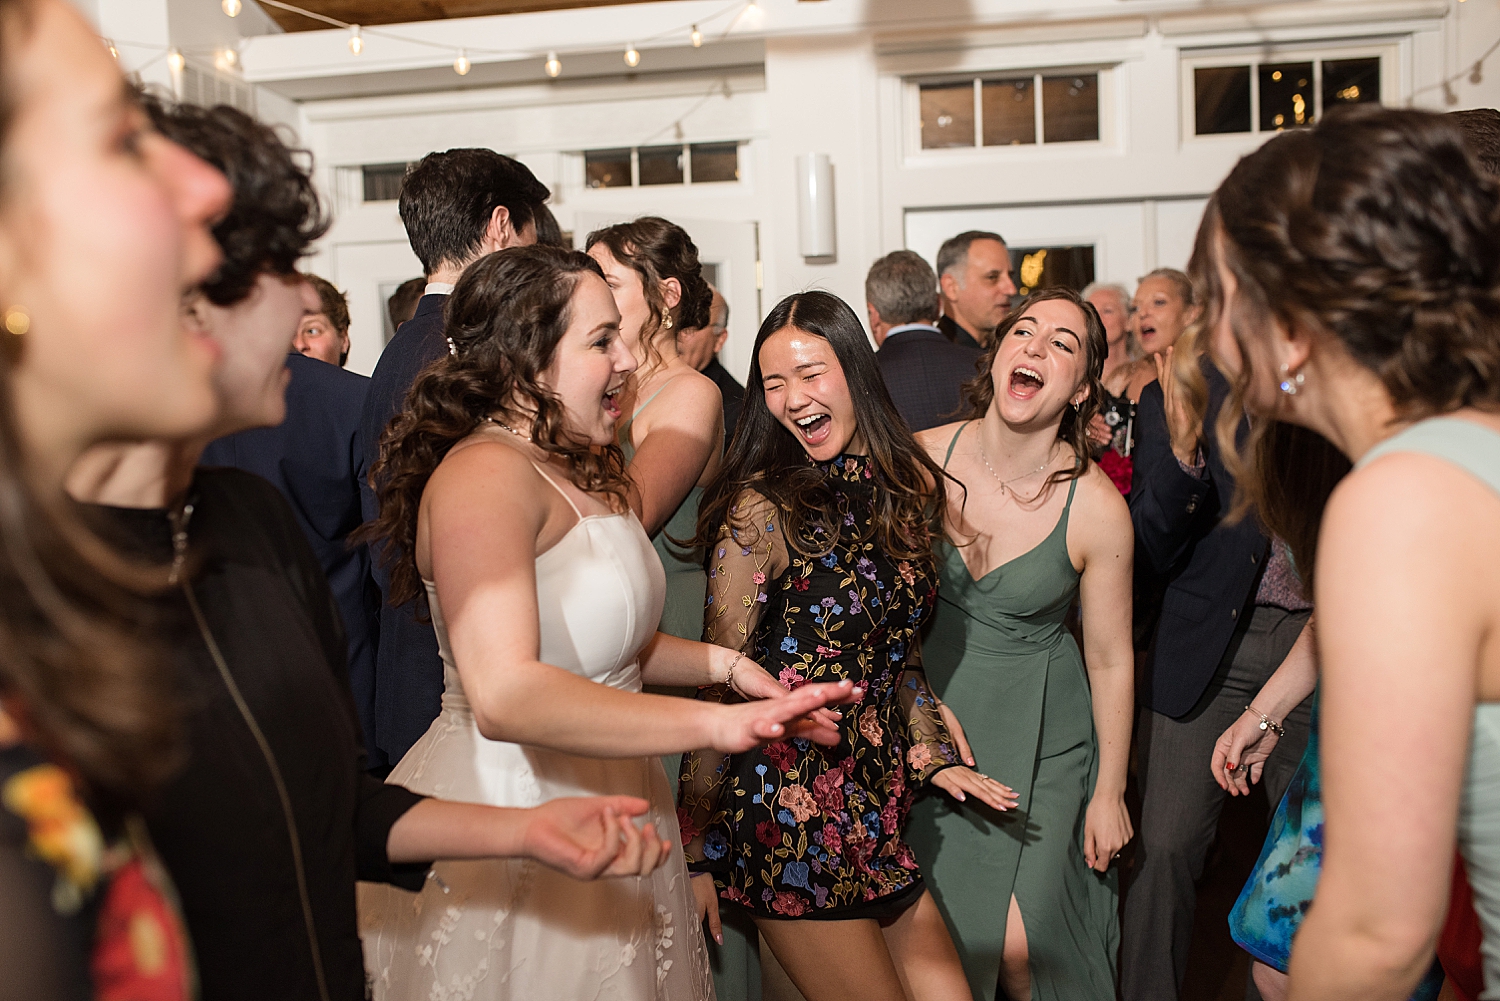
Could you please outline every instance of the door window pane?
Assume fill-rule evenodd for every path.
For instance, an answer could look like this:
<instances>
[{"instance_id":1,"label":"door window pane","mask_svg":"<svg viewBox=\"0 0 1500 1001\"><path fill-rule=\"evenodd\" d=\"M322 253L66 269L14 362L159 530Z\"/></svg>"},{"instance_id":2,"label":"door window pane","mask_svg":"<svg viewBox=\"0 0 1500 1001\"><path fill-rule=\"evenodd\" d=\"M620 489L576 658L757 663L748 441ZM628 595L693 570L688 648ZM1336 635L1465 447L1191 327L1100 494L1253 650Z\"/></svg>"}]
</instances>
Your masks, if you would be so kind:
<instances>
[{"instance_id":1,"label":"door window pane","mask_svg":"<svg viewBox=\"0 0 1500 1001\"><path fill-rule=\"evenodd\" d=\"M1060 286L1080 291L1095 280L1094 245L1081 246L1027 247L1009 247L1018 299L1037 289Z\"/></svg>"},{"instance_id":2,"label":"door window pane","mask_svg":"<svg viewBox=\"0 0 1500 1001\"><path fill-rule=\"evenodd\" d=\"M639 185L644 186L649 185L684 184L683 156L683 146L641 147L638 152Z\"/></svg>"},{"instance_id":3,"label":"door window pane","mask_svg":"<svg viewBox=\"0 0 1500 1001\"><path fill-rule=\"evenodd\" d=\"M1264 64L1258 68L1260 95L1259 131L1266 132L1309 125L1314 121L1313 87L1313 63L1292 63Z\"/></svg>"},{"instance_id":4,"label":"door window pane","mask_svg":"<svg viewBox=\"0 0 1500 1001\"><path fill-rule=\"evenodd\" d=\"M630 148L595 150L585 151L586 182L589 188L628 187L632 185Z\"/></svg>"},{"instance_id":5,"label":"door window pane","mask_svg":"<svg viewBox=\"0 0 1500 1001\"><path fill-rule=\"evenodd\" d=\"M1323 108L1325 112L1339 104L1362 103L1378 103L1380 99L1380 57L1358 59L1338 60L1324 60L1322 66Z\"/></svg>"},{"instance_id":6,"label":"door window pane","mask_svg":"<svg viewBox=\"0 0 1500 1001\"><path fill-rule=\"evenodd\" d=\"M920 103L922 147L926 149L973 146L975 134L973 88L972 81L953 84L927 85L920 87Z\"/></svg>"},{"instance_id":7,"label":"door window pane","mask_svg":"<svg viewBox=\"0 0 1500 1001\"><path fill-rule=\"evenodd\" d=\"M1037 142L1035 120L1035 98L1033 78L1026 77L1012 80L991 80L983 82L981 92L983 142L985 146L1032 144Z\"/></svg>"},{"instance_id":8,"label":"door window pane","mask_svg":"<svg viewBox=\"0 0 1500 1001\"><path fill-rule=\"evenodd\" d=\"M1250 66L1233 67L1199 67L1194 70L1195 132L1199 135L1251 132L1250 97Z\"/></svg>"},{"instance_id":9,"label":"door window pane","mask_svg":"<svg viewBox=\"0 0 1500 1001\"><path fill-rule=\"evenodd\" d=\"M1099 110L1097 74L1044 77L1042 87L1044 136L1047 143L1084 141L1097 141L1099 137Z\"/></svg>"},{"instance_id":10,"label":"door window pane","mask_svg":"<svg viewBox=\"0 0 1500 1001\"><path fill-rule=\"evenodd\" d=\"M693 184L719 182L730 182L738 180L738 143L716 143L714 144L695 144L690 147L692 180Z\"/></svg>"},{"instance_id":11,"label":"door window pane","mask_svg":"<svg viewBox=\"0 0 1500 1001\"><path fill-rule=\"evenodd\" d=\"M364 165L362 169L363 202L393 201L398 199L402 181L408 166L405 162L386 164Z\"/></svg>"}]
</instances>

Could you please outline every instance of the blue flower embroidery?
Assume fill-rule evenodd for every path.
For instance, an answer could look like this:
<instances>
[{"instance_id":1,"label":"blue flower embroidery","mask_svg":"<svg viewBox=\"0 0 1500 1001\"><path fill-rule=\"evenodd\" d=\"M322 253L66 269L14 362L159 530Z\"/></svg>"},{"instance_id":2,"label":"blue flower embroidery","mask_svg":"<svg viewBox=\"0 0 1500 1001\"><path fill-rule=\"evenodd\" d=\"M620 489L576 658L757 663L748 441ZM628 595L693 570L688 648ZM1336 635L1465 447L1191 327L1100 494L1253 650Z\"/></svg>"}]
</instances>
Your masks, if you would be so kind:
<instances>
[{"instance_id":1,"label":"blue flower embroidery","mask_svg":"<svg viewBox=\"0 0 1500 1001\"><path fill-rule=\"evenodd\" d=\"M762 777L766 774L768 769L764 763L755 765L755 772Z\"/></svg>"},{"instance_id":2,"label":"blue flower embroidery","mask_svg":"<svg viewBox=\"0 0 1500 1001\"><path fill-rule=\"evenodd\" d=\"M805 889L810 889L808 884L809 868L808 863L797 861L786 863L782 872L782 884Z\"/></svg>"},{"instance_id":3,"label":"blue flower embroidery","mask_svg":"<svg viewBox=\"0 0 1500 1001\"><path fill-rule=\"evenodd\" d=\"M822 558L818 561L826 568L832 569L837 564L837 557L832 553L830 553Z\"/></svg>"},{"instance_id":4,"label":"blue flower embroidery","mask_svg":"<svg viewBox=\"0 0 1500 1001\"><path fill-rule=\"evenodd\" d=\"M789 810L783 809L777 813L776 818L779 824L789 826L795 826L795 819Z\"/></svg>"},{"instance_id":5,"label":"blue flower embroidery","mask_svg":"<svg viewBox=\"0 0 1500 1001\"><path fill-rule=\"evenodd\" d=\"M703 849L705 856L711 860L717 860L723 858L729 847L727 840L721 831L716 830L710 832L705 838Z\"/></svg>"},{"instance_id":6,"label":"blue flower embroidery","mask_svg":"<svg viewBox=\"0 0 1500 1001\"><path fill-rule=\"evenodd\" d=\"M782 652L794 654L798 652L798 643L795 637L788 636L783 638L780 647Z\"/></svg>"}]
</instances>

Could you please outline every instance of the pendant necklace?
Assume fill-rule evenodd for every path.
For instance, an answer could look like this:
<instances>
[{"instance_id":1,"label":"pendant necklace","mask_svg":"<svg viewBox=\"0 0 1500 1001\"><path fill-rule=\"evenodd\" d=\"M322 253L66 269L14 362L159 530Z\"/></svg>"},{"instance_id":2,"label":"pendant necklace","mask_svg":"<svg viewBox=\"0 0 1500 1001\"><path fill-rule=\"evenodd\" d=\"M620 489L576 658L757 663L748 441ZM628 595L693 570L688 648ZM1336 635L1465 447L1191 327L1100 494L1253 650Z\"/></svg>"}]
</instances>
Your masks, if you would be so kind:
<instances>
[{"instance_id":1,"label":"pendant necklace","mask_svg":"<svg viewBox=\"0 0 1500 1001\"><path fill-rule=\"evenodd\" d=\"M1006 479L1000 477L988 460L982 441L979 441L979 451L983 462L991 476L996 480L999 485L1002 495L1008 493L1014 496L1015 492L1009 485L1019 480L1033 476L1045 470L1051 461L1051 456L1034 470Z\"/></svg>"}]
</instances>

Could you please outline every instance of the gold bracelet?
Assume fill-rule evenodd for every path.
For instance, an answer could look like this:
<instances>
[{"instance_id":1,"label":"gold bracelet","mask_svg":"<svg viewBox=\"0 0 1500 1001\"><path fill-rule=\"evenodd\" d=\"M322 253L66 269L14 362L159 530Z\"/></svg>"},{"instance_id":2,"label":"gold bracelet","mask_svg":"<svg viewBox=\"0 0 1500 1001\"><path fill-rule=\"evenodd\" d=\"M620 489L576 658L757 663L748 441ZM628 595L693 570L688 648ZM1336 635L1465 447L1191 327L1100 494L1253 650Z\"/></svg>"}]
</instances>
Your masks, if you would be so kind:
<instances>
[{"instance_id":1,"label":"gold bracelet","mask_svg":"<svg viewBox=\"0 0 1500 1001\"><path fill-rule=\"evenodd\" d=\"M1265 714L1254 708L1253 704L1245 706L1245 711L1257 716L1260 720L1259 729L1264 731L1268 730L1279 737L1285 736L1285 731L1282 725Z\"/></svg>"},{"instance_id":2,"label":"gold bracelet","mask_svg":"<svg viewBox=\"0 0 1500 1001\"><path fill-rule=\"evenodd\" d=\"M733 675L734 669L737 664L745 655L741 652L737 652L729 664L726 675L725 684L733 690L735 690L733 684Z\"/></svg>"}]
</instances>

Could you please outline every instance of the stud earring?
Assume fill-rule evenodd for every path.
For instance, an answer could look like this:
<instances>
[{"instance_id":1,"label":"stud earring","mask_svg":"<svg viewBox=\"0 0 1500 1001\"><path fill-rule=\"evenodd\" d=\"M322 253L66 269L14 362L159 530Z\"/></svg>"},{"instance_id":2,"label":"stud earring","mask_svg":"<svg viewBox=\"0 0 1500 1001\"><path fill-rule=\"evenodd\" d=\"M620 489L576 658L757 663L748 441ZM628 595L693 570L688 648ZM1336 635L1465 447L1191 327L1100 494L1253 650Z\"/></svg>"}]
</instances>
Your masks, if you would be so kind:
<instances>
[{"instance_id":1,"label":"stud earring","mask_svg":"<svg viewBox=\"0 0 1500 1001\"><path fill-rule=\"evenodd\" d=\"M1288 365L1283 364L1280 369L1282 377L1279 387L1280 391L1289 396L1296 396L1306 380L1302 373L1291 373Z\"/></svg>"},{"instance_id":2,"label":"stud earring","mask_svg":"<svg viewBox=\"0 0 1500 1001\"><path fill-rule=\"evenodd\" d=\"M4 312L4 327L10 333L17 336L22 336L29 332L31 324L31 319L25 311L18 307L11 307Z\"/></svg>"}]
</instances>

